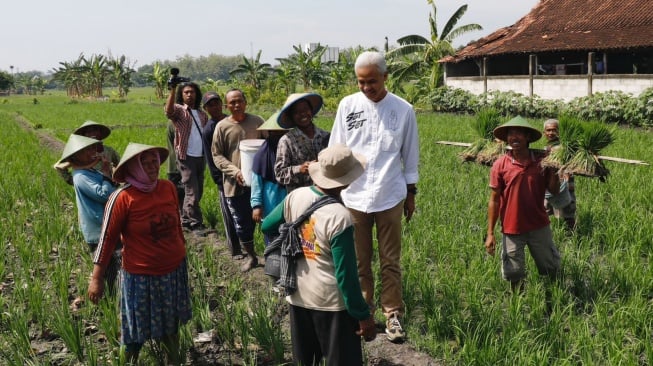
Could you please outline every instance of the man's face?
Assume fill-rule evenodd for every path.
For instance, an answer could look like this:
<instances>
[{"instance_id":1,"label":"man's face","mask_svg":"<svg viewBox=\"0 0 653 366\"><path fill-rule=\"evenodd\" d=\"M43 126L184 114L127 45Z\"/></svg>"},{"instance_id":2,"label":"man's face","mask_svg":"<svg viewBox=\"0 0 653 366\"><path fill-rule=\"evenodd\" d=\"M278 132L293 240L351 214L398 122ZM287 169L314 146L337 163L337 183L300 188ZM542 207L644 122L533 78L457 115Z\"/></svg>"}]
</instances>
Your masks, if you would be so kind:
<instances>
[{"instance_id":1,"label":"man's face","mask_svg":"<svg viewBox=\"0 0 653 366\"><path fill-rule=\"evenodd\" d=\"M360 67L355 70L359 90L369 99L374 102L378 102L384 98L387 93L384 84L387 79L387 73L383 74L374 66L367 66L363 67Z\"/></svg>"},{"instance_id":2,"label":"man's face","mask_svg":"<svg viewBox=\"0 0 653 366\"><path fill-rule=\"evenodd\" d=\"M519 151L524 149L528 149L529 140L530 134L526 129L520 128L509 128L507 135L507 144L511 147L513 151Z\"/></svg>"},{"instance_id":3,"label":"man's face","mask_svg":"<svg viewBox=\"0 0 653 366\"><path fill-rule=\"evenodd\" d=\"M231 91L227 93L225 98L226 100L227 108L234 117L242 116L245 112L247 104L241 92L237 91Z\"/></svg>"},{"instance_id":4,"label":"man's face","mask_svg":"<svg viewBox=\"0 0 653 366\"><path fill-rule=\"evenodd\" d=\"M189 106L193 106L195 105L196 95L195 89L191 86L185 86L182 90L182 98L185 104Z\"/></svg>"},{"instance_id":5,"label":"man's face","mask_svg":"<svg viewBox=\"0 0 653 366\"><path fill-rule=\"evenodd\" d=\"M218 118L222 117L222 105L221 101L217 99L213 99L204 105L204 108L206 111L211 117L213 119L217 121L217 117Z\"/></svg>"},{"instance_id":6,"label":"man's face","mask_svg":"<svg viewBox=\"0 0 653 366\"><path fill-rule=\"evenodd\" d=\"M559 137L559 133L558 126L557 124L550 123L545 125L544 132L545 138L546 136L547 141L552 142L557 141Z\"/></svg>"}]
</instances>

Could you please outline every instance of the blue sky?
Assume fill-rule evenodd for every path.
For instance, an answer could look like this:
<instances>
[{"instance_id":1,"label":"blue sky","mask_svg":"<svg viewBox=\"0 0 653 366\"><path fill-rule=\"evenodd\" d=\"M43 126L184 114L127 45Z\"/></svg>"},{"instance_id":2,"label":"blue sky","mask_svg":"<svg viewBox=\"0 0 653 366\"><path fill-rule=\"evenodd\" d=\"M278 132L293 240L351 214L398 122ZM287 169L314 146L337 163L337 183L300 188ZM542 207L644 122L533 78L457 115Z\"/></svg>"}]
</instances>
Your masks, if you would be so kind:
<instances>
[{"instance_id":1,"label":"blue sky","mask_svg":"<svg viewBox=\"0 0 653 366\"><path fill-rule=\"evenodd\" d=\"M276 64L275 58L285 57L293 53L293 46L310 42L342 48L361 46L382 48L387 35L391 46L401 37L412 33L429 37L428 17L431 6L424 0L235 0L229 2L216 0L115 0L111 2L101 2L94 0L11 0L0 5L3 15L3 30L0 34L0 70L9 72L12 64L15 71L48 71L59 66L59 61L73 61L81 54L125 55L137 67L159 60L173 60L182 55L205 56L213 53L229 56L242 54L248 57L262 49L261 61ZM469 9L458 24L478 23L485 29L459 38L456 46L486 35L499 28L513 24L537 4L538 0L470 0L464 1L436 0L438 31L460 5L467 4Z\"/></svg>"}]
</instances>

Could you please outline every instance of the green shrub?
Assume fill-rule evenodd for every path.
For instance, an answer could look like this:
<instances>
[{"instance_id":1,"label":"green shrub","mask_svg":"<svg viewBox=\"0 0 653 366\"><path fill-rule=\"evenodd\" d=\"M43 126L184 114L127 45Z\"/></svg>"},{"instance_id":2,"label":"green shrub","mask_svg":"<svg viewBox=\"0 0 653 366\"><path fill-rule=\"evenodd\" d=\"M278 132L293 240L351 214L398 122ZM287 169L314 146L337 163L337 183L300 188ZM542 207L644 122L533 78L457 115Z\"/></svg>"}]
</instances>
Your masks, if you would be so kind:
<instances>
[{"instance_id":1,"label":"green shrub","mask_svg":"<svg viewBox=\"0 0 653 366\"><path fill-rule=\"evenodd\" d=\"M653 127L653 88L647 89L637 97L620 91L611 91L590 96L576 98L566 103L561 100L546 100L536 95L531 97L512 91L491 91L477 96L467 91L457 88L439 87L429 93L428 98L434 112L442 112L468 114L487 108L496 109L501 115L508 116L522 115L521 116L540 119L553 117L564 114L584 120L593 120L608 123L614 123L636 127Z\"/></svg>"},{"instance_id":2,"label":"green shrub","mask_svg":"<svg viewBox=\"0 0 653 366\"><path fill-rule=\"evenodd\" d=\"M478 97L473 94L461 89L444 87L438 87L429 94L432 110L435 112L471 113L475 110L478 103Z\"/></svg>"},{"instance_id":3,"label":"green shrub","mask_svg":"<svg viewBox=\"0 0 653 366\"><path fill-rule=\"evenodd\" d=\"M567 109L569 113L578 117L584 120L597 120L603 122L624 124L632 126L640 126L642 117L637 112L637 106L636 99L626 93L619 91L611 91L603 93L596 93L591 96L575 98L567 104Z\"/></svg>"}]
</instances>

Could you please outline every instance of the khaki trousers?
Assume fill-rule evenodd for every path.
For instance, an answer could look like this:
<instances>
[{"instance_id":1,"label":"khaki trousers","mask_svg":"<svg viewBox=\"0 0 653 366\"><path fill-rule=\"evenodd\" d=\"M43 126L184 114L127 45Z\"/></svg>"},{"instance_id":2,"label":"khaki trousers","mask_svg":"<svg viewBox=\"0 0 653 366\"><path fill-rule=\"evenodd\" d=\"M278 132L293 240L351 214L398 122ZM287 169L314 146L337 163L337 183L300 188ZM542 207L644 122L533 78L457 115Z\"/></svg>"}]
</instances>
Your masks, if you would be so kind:
<instances>
[{"instance_id":1,"label":"khaki trousers","mask_svg":"<svg viewBox=\"0 0 653 366\"><path fill-rule=\"evenodd\" d=\"M401 253L401 223L403 212L404 200L388 210L378 212L368 213L350 209L354 222L354 235L357 258L359 278L363 295L371 309L375 309L374 294L374 279L372 271L373 247L373 229L375 225L378 244L381 280L381 289L380 302L383 313L387 318L394 314L403 317L404 309L402 295L402 286L400 261Z\"/></svg>"}]
</instances>

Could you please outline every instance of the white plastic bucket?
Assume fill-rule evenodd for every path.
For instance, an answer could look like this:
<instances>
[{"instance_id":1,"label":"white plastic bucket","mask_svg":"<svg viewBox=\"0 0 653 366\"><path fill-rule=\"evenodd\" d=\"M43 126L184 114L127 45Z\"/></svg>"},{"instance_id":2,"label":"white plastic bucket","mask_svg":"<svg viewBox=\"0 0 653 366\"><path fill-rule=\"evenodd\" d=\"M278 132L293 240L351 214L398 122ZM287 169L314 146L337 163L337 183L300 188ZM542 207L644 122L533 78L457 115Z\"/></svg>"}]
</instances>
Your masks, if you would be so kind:
<instances>
[{"instance_id":1,"label":"white plastic bucket","mask_svg":"<svg viewBox=\"0 0 653 366\"><path fill-rule=\"evenodd\" d=\"M241 140L239 145L240 155L240 168L243 175L243 178L246 186L251 186L252 178L252 169L254 157L257 151L258 151L265 140L263 139L248 139L244 140Z\"/></svg>"}]
</instances>

